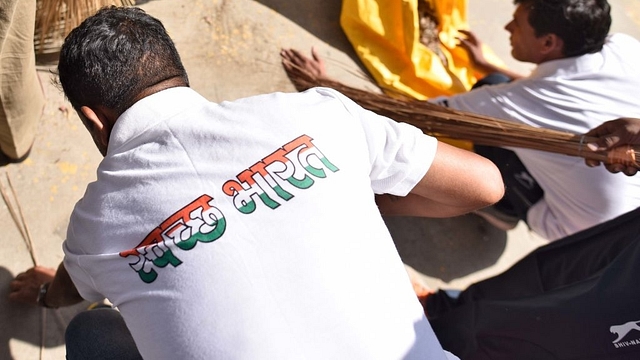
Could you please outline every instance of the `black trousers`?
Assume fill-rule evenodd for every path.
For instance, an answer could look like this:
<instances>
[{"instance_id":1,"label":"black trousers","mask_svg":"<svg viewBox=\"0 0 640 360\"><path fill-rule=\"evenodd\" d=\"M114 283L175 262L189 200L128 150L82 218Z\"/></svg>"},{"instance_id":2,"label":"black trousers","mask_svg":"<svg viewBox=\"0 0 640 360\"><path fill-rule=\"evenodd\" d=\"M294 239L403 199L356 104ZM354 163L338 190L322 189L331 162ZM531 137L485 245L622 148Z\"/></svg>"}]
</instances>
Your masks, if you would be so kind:
<instances>
[{"instance_id":1,"label":"black trousers","mask_svg":"<svg viewBox=\"0 0 640 360\"><path fill-rule=\"evenodd\" d=\"M525 166L513 151L498 147L475 145L474 150L476 153L492 161L499 168L505 187L505 194L501 200L493 205L496 209L502 212L519 218L526 221L526 216L529 209L544 196L544 192L533 177L528 171Z\"/></svg>"},{"instance_id":2,"label":"black trousers","mask_svg":"<svg viewBox=\"0 0 640 360\"><path fill-rule=\"evenodd\" d=\"M544 246L531 253L502 274L469 286L456 300L441 291L427 298L426 310L433 328L444 348L464 359L536 359L640 359L640 208L620 217Z\"/></svg>"}]
</instances>

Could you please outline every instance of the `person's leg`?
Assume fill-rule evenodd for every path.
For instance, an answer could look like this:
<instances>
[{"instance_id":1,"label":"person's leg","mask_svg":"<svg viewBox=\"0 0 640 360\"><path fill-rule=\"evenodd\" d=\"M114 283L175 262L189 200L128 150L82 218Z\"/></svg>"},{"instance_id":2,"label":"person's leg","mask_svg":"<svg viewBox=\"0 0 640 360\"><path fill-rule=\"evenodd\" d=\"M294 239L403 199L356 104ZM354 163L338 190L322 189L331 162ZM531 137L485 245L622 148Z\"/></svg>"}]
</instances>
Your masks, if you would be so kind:
<instances>
[{"instance_id":1,"label":"person's leg","mask_svg":"<svg viewBox=\"0 0 640 360\"><path fill-rule=\"evenodd\" d=\"M547 359L545 355L530 352L542 349L551 350L551 359L564 351L573 354L563 358L581 358L579 350L592 351L595 359L603 351L616 351L615 336L608 333L609 327L640 319L640 308L636 305L640 295L640 287L629 286L640 269L640 208L617 218L539 248L499 275L472 285L455 300L442 291L427 297L425 308L431 324L444 348L459 356L470 359L486 350L509 355L495 358L522 359L526 358Z\"/></svg>"},{"instance_id":2,"label":"person's leg","mask_svg":"<svg viewBox=\"0 0 640 360\"><path fill-rule=\"evenodd\" d=\"M36 0L0 0L0 66L0 150L13 161L20 160L28 155L35 138L37 124L41 116L44 105L44 99L42 87L39 81L35 66L34 39Z\"/></svg>"},{"instance_id":3,"label":"person's leg","mask_svg":"<svg viewBox=\"0 0 640 360\"><path fill-rule=\"evenodd\" d=\"M472 86L472 90L477 88L480 87L488 85L494 85L511 82L513 79L501 73L492 73L479 80Z\"/></svg>"},{"instance_id":4,"label":"person's leg","mask_svg":"<svg viewBox=\"0 0 640 360\"><path fill-rule=\"evenodd\" d=\"M476 145L473 150L478 154L492 161L500 170L505 186L505 196L492 207L499 212L515 218L526 221L526 215L531 206L541 199L544 193L536 181L513 151L497 147Z\"/></svg>"},{"instance_id":5,"label":"person's leg","mask_svg":"<svg viewBox=\"0 0 640 360\"><path fill-rule=\"evenodd\" d=\"M118 311L110 308L99 308L91 310L84 311L75 316L69 324L65 332L66 354L67 360L84 359L117 360L142 359L131 335L122 317Z\"/></svg>"}]
</instances>

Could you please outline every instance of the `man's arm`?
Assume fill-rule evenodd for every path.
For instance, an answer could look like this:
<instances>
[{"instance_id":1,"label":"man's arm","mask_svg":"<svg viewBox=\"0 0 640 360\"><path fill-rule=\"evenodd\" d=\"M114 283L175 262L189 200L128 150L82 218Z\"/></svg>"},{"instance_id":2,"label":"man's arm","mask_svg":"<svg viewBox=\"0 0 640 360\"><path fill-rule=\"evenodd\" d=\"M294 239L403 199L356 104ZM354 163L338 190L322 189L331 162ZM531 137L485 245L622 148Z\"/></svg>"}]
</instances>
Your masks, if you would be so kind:
<instances>
[{"instance_id":1,"label":"man's arm","mask_svg":"<svg viewBox=\"0 0 640 360\"><path fill-rule=\"evenodd\" d=\"M62 262L57 270L40 266L37 266L17 275L15 279L11 281L9 299L13 301L35 305L43 305L54 308L69 306L83 301L83 300L69 276ZM42 285L49 283L45 297L42 299L41 304L38 304L37 299Z\"/></svg>"},{"instance_id":2,"label":"man's arm","mask_svg":"<svg viewBox=\"0 0 640 360\"><path fill-rule=\"evenodd\" d=\"M405 198L389 195L377 195L376 200L382 214L386 216L400 215L405 216L440 217L448 217L461 215L492 204L501 199L504 194L504 187L500 173L496 166L489 160L476 154L438 141L436 154L433 162L427 173Z\"/></svg>"}]
</instances>

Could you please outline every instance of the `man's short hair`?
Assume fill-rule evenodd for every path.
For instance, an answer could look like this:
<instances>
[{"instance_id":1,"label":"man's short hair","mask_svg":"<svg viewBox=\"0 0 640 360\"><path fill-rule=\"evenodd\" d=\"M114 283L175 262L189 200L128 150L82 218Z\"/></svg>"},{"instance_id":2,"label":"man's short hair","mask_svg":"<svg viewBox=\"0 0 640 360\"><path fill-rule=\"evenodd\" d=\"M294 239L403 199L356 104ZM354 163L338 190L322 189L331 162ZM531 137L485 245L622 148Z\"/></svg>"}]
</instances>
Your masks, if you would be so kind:
<instances>
[{"instance_id":1,"label":"man's short hair","mask_svg":"<svg viewBox=\"0 0 640 360\"><path fill-rule=\"evenodd\" d=\"M145 13L142 9L130 7L117 7L113 6L101 9L94 15L88 18L68 35L61 48L58 69L59 81L65 94L73 106L78 109L82 106L96 107L102 106L115 111L118 116L133 104L142 91L165 80L180 77L188 87L188 78L174 44L160 21Z\"/></svg>"},{"instance_id":2,"label":"man's short hair","mask_svg":"<svg viewBox=\"0 0 640 360\"><path fill-rule=\"evenodd\" d=\"M600 51L608 35L611 24L610 6L606 0L514 0L514 3L530 7L529 22L534 29L537 37L549 34L554 34L561 38L564 44L563 53L567 58Z\"/></svg>"}]
</instances>

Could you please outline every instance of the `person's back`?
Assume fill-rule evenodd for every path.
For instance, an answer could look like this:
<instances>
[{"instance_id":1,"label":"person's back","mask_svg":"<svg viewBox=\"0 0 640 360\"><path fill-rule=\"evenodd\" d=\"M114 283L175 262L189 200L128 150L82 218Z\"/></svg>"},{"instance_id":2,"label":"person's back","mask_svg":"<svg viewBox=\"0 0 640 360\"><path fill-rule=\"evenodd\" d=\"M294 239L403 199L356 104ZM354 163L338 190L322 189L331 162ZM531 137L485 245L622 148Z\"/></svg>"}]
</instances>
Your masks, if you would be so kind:
<instances>
[{"instance_id":1,"label":"person's back","mask_svg":"<svg viewBox=\"0 0 640 360\"><path fill-rule=\"evenodd\" d=\"M266 358L418 358L435 356L437 343L406 279L406 274L374 202L370 172L387 173L378 160L371 169L369 159L377 155L367 151L384 133L382 129L365 129L355 113L349 118L344 106L353 106L331 90L316 90L303 94L262 96L218 105L209 103L188 88L169 89L141 100L121 116L111 135L109 150L99 169L98 181L92 184L74 212L65 246L67 268L80 279L85 297L95 289L109 289L95 295L96 299L106 296L121 310L142 354L154 359L183 357ZM372 184L382 192L403 184L396 179L381 178ZM203 331L186 331L193 326ZM91 220L100 213L100 222Z\"/></svg>"}]
</instances>

